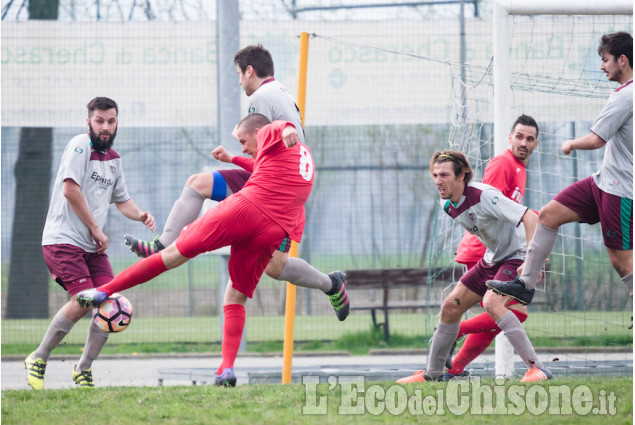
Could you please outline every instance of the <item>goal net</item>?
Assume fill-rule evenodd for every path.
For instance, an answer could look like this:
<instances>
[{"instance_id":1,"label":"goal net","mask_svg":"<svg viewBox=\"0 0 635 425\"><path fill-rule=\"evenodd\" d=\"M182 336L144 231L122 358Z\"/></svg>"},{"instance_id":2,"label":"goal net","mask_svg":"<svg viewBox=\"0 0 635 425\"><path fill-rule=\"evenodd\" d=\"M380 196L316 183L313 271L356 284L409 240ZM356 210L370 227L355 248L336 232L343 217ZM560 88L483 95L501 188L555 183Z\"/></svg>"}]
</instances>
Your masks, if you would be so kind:
<instances>
[{"instance_id":1,"label":"goal net","mask_svg":"<svg viewBox=\"0 0 635 425\"><path fill-rule=\"evenodd\" d=\"M478 182L491 156L508 148L508 135L517 115L526 114L535 118L540 126L539 144L527 166L527 184L524 204L537 211L564 188L596 171L602 162L604 150L577 151L566 157L560 148L563 141L586 134L617 84L608 81L601 69L597 49L601 34L632 30L632 14L621 14L633 6L615 6L614 10L596 13L576 3L576 8L557 10L549 6L522 11L514 2L496 3L494 23L494 58L491 63L466 64L455 73L448 147L467 152ZM557 346L574 346L579 353L568 354L569 363L593 368L598 357L608 359L632 340L632 303L626 289L609 263L600 227L572 223L561 227L557 241L524 326L535 347L547 347L538 354L548 360L562 359ZM432 263L448 261L447 254L455 249L464 232L439 211L438 228L430 259ZM514 359L512 349L501 334L496 341L496 373L508 376L512 372Z\"/></svg>"}]
</instances>

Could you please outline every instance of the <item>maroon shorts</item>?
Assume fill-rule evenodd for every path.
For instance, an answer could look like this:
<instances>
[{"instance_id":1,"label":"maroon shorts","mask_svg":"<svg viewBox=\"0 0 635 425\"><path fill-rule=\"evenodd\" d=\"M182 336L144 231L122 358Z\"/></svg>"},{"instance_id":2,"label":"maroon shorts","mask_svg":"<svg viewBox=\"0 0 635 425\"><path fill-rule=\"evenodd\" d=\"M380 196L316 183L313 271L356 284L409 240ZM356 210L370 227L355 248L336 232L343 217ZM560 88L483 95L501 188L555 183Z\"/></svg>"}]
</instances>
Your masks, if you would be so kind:
<instances>
[{"instance_id":1,"label":"maroon shorts","mask_svg":"<svg viewBox=\"0 0 635 425\"><path fill-rule=\"evenodd\" d=\"M633 250L632 238L633 234L633 221L632 200L607 193L598 188L591 176L569 186L559 193L554 200L575 212L580 216L580 223L596 224L600 221L605 246L618 250Z\"/></svg>"},{"instance_id":2,"label":"maroon shorts","mask_svg":"<svg viewBox=\"0 0 635 425\"><path fill-rule=\"evenodd\" d=\"M99 286L113 280L114 274L108 256L104 253L91 253L71 244L43 245L43 255L48 268L54 280L68 292L71 297L81 291Z\"/></svg>"},{"instance_id":3,"label":"maroon shorts","mask_svg":"<svg viewBox=\"0 0 635 425\"><path fill-rule=\"evenodd\" d=\"M229 264L229 272L233 288L251 298L260 278L263 273L275 250L287 235L283 228L266 216L249 201L239 195L234 195L221 202L215 207L207 211L204 215L185 227L175 242L178 250L185 257L192 258L202 253L214 250L231 244Z\"/></svg>"},{"instance_id":4,"label":"maroon shorts","mask_svg":"<svg viewBox=\"0 0 635 425\"><path fill-rule=\"evenodd\" d=\"M235 193L242 189L245 184L251 175L251 173L243 169L230 169L228 170L218 170L218 173L222 176L231 192Z\"/></svg>"},{"instance_id":5,"label":"maroon shorts","mask_svg":"<svg viewBox=\"0 0 635 425\"><path fill-rule=\"evenodd\" d=\"M508 281L517 278L517 269L524 261L520 259L513 259L494 265L488 265L481 259L478 263L462 276L460 282L472 291L482 297L484 296L487 290L485 283L488 280L495 280Z\"/></svg>"}]
</instances>

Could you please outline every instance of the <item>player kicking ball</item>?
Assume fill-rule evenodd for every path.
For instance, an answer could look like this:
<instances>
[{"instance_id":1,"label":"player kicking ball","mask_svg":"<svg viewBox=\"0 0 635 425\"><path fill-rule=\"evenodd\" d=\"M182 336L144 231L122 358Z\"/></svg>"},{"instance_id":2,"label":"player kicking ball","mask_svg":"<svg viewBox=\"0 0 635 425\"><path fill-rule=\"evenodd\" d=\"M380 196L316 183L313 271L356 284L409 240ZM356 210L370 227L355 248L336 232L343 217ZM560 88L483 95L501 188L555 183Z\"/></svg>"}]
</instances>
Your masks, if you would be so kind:
<instances>
[{"instance_id":1,"label":"player kicking ball","mask_svg":"<svg viewBox=\"0 0 635 425\"><path fill-rule=\"evenodd\" d=\"M177 240L163 250L139 261L118 275L110 282L95 289L80 292L77 298L82 306L95 306L101 304L109 295L148 281L170 269L177 267L200 254L231 245L229 264L229 280L224 298L224 321L222 345L222 362L216 373L216 384L223 386L236 386L236 378L233 369L245 324L245 306L247 299L251 298L262 275L275 250L285 238L300 241L304 226L304 205L312 189L314 178L314 163L309 149L302 143L289 145L284 142L290 132L298 132L292 124L284 121L271 122L262 114L251 114L244 118L235 129L234 134L242 146L242 152L255 157L253 173L241 191L229 197L183 229ZM340 303L348 309L347 297L344 284L330 291L342 299Z\"/></svg>"}]
</instances>

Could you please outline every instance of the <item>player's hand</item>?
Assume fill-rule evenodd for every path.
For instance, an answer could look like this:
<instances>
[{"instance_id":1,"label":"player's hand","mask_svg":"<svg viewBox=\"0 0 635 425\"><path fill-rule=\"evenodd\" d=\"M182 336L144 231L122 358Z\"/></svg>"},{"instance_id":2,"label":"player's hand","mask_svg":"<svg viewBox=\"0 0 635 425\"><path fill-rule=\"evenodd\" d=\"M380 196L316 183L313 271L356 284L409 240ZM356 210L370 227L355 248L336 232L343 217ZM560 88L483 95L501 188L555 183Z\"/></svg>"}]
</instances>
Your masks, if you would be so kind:
<instances>
[{"instance_id":1,"label":"player's hand","mask_svg":"<svg viewBox=\"0 0 635 425\"><path fill-rule=\"evenodd\" d=\"M91 232L92 236L96 243L97 247L98 248L97 253L101 253L105 251L107 249L108 245L108 238L103 232L101 229L96 229Z\"/></svg>"},{"instance_id":2,"label":"player's hand","mask_svg":"<svg viewBox=\"0 0 635 425\"><path fill-rule=\"evenodd\" d=\"M156 226L154 216L147 212L142 212L139 217L139 221L141 221L145 224L146 228L148 228L153 232L155 232L156 228Z\"/></svg>"},{"instance_id":3,"label":"player's hand","mask_svg":"<svg viewBox=\"0 0 635 425\"><path fill-rule=\"evenodd\" d=\"M566 140L568 141L563 142L561 146L562 150L562 151L565 155L569 155L574 149L572 145L572 141L570 140Z\"/></svg>"},{"instance_id":4,"label":"player's hand","mask_svg":"<svg viewBox=\"0 0 635 425\"><path fill-rule=\"evenodd\" d=\"M218 146L211 152L213 157L221 162L232 163L233 155L229 154L225 149L223 146Z\"/></svg>"},{"instance_id":5,"label":"player's hand","mask_svg":"<svg viewBox=\"0 0 635 425\"><path fill-rule=\"evenodd\" d=\"M295 146L300 140L296 129L292 126L289 125L285 127L282 133L282 139L284 144L288 148Z\"/></svg>"}]
</instances>

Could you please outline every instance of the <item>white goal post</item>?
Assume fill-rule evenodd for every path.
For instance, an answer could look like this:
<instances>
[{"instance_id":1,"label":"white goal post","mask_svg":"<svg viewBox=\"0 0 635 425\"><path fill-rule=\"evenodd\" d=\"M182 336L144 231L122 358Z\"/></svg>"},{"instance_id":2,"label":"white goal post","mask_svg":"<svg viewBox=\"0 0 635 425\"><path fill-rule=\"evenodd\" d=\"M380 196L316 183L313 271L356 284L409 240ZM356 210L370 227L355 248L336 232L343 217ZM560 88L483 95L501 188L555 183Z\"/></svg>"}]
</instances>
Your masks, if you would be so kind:
<instances>
[{"instance_id":1,"label":"white goal post","mask_svg":"<svg viewBox=\"0 0 635 425\"><path fill-rule=\"evenodd\" d=\"M510 71L510 50L509 17L515 15L633 15L633 4L631 0L613 0L609 2L599 2L595 0L495 0L493 7L493 53L494 105L494 132L495 154L503 152L507 147L508 126L513 120L510 103L512 98ZM512 376L514 359L513 348L502 332L496 337L495 350L495 375L508 378Z\"/></svg>"}]
</instances>

